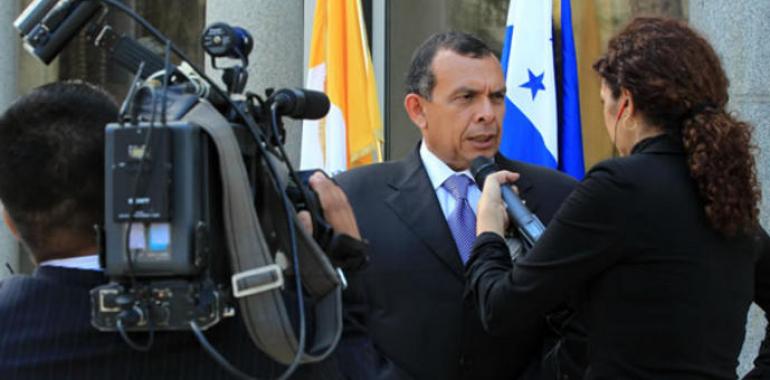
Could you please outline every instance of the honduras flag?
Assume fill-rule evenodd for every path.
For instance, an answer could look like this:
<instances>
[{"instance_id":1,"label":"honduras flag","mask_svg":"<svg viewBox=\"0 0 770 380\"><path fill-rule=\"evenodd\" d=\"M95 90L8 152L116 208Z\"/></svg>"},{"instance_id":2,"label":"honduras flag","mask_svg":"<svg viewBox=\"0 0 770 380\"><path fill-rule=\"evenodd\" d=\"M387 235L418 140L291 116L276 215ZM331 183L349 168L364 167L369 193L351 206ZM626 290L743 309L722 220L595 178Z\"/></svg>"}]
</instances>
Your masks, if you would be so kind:
<instances>
[{"instance_id":1,"label":"honduras flag","mask_svg":"<svg viewBox=\"0 0 770 380\"><path fill-rule=\"evenodd\" d=\"M506 110L503 125L503 134L500 150L507 157L562 170L580 180L584 174L583 154L580 123L579 97L576 62L572 29L570 0L561 0L562 74L561 79L557 84L554 64L552 28L552 0L510 0L502 61L506 77ZM561 105L562 113L558 112L557 104ZM557 96L561 97L561 101L557 103Z\"/></svg>"}]
</instances>

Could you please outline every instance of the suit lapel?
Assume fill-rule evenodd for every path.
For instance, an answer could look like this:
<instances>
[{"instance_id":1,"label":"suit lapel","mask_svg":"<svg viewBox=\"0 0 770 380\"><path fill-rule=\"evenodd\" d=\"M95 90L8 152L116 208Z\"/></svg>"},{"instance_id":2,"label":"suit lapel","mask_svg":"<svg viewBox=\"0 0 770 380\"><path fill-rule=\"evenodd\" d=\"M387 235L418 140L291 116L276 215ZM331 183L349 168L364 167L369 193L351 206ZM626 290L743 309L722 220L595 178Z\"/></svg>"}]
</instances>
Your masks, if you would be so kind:
<instances>
[{"instance_id":1,"label":"suit lapel","mask_svg":"<svg viewBox=\"0 0 770 380\"><path fill-rule=\"evenodd\" d=\"M435 192L419 157L418 150L414 150L404 161L403 171L393 178L389 184L393 192L386 198L386 202L415 235L428 247L430 252L435 255L455 274L464 282L464 269L458 251L435 194Z\"/></svg>"},{"instance_id":2,"label":"suit lapel","mask_svg":"<svg viewBox=\"0 0 770 380\"><path fill-rule=\"evenodd\" d=\"M533 191L533 185L529 178L526 168L514 161L509 160L497 153L495 160L498 165L501 169L510 171L521 174L521 177L517 180L515 184L518 189L520 198L523 200L531 212L536 213L540 205L539 199L538 198Z\"/></svg>"}]
</instances>

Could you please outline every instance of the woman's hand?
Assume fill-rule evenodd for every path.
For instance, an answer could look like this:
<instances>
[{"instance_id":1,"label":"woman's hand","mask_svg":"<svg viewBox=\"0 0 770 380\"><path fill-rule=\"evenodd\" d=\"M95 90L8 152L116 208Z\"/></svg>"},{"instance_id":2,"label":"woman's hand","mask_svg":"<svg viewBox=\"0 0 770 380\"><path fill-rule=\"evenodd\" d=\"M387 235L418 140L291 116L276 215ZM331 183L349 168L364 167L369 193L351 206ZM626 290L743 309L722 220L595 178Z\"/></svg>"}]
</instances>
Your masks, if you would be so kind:
<instances>
[{"instance_id":1,"label":"woman's hand","mask_svg":"<svg viewBox=\"0 0 770 380\"><path fill-rule=\"evenodd\" d=\"M480 198L477 210L477 236L485 232L494 232L503 237L509 221L501 195L500 186L505 186L510 183L514 182L519 178L519 174L507 171L499 171L488 176L485 181L481 198Z\"/></svg>"}]
</instances>

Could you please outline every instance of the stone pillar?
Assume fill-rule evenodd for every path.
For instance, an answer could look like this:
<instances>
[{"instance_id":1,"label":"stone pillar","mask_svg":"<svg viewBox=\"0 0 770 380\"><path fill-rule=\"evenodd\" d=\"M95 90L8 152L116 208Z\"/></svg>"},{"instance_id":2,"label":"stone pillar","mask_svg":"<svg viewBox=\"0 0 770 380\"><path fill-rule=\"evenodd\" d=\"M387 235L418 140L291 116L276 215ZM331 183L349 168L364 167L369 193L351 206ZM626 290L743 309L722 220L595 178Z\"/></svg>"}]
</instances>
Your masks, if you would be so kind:
<instances>
[{"instance_id":1,"label":"stone pillar","mask_svg":"<svg viewBox=\"0 0 770 380\"><path fill-rule=\"evenodd\" d=\"M758 172L764 199L761 209L761 221L766 230L770 227L770 159L770 87L768 87L767 74L770 69L770 45L765 41L770 33L770 25L767 21L770 16L770 1L700 0L689 0L689 16L691 25L702 32L713 45L720 57L731 84L730 91L730 109L739 117L755 126L754 142L761 149L756 158ZM742 375L751 368L759 344L764 337L765 315L754 305L749 314L746 339L737 374Z\"/></svg>"},{"instance_id":2,"label":"stone pillar","mask_svg":"<svg viewBox=\"0 0 770 380\"><path fill-rule=\"evenodd\" d=\"M0 51L4 51L0 56L0 77L4 83L0 88L0 112L4 111L17 96L18 56L20 45L18 35L12 25L13 21L20 12L18 1L1 1L0 6ZM10 274L9 265L15 272L19 272L19 254L18 243L5 227L4 223L0 223L0 280Z\"/></svg>"},{"instance_id":3,"label":"stone pillar","mask_svg":"<svg viewBox=\"0 0 770 380\"><path fill-rule=\"evenodd\" d=\"M304 2L300 0L286 0L282 1L266 0L208 0L206 4L206 23L223 22L243 27L251 33L254 39L254 48L249 57L249 79L247 90L262 95L267 88L303 87L304 20ZM299 161L301 134L301 123L287 118L285 124L287 133L286 150L293 164L298 165ZM207 57L207 75L218 78L221 76L220 72L212 69Z\"/></svg>"},{"instance_id":4,"label":"stone pillar","mask_svg":"<svg viewBox=\"0 0 770 380\"><path fill-rule=\"evenodd\" d=\"M685 16L686 4L687 0L637 0L630 3L632 14L661 14L671 16L669 17L681 18Z\"/></svg>"}]
</instances>

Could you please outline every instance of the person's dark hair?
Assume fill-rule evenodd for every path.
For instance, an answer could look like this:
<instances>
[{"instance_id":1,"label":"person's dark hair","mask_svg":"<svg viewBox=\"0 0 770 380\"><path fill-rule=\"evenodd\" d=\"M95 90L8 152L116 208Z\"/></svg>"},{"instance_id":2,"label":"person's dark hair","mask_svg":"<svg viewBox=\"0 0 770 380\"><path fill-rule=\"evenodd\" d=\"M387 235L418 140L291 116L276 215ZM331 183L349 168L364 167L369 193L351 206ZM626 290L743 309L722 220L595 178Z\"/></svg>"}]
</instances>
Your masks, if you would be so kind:
<instances>
[{"instance_id":1,"label":"person's dark hair","mask_svg":"<svg viewBox=\"0 0 770 380\"><path fill-rule=\"evenodd\" d=\"M0 117L0 200L16 226L21 237L38 261L65 254L58 251L67 248L54 246L48 242L57 233L66 232L73 239L94 239L93 224L103 224L104 196L104 124L117 121L118 109L116 103L106 92L92 85L81 82L68 81L45 85L16 100Z\"/></svg>"},{"instance_id":2,"label":"person's dark hair","mask_svg":"<svg viewBox=\"0 0 770 380\"><path fill-rule=\"evenodd\" d=\"M745 122L737 120L725 110L728 99L728 81L716 53L707 41L681 21L658 18L636 18L609 42L608 52L594 64L594 68L605 81L615 98L619 97L622 88L629 91L636 107L649 123L662 127L668 134L682 138L687 155L690 174L697 184L705 205L705 212L712 227L729 237L754 228L758 223L760 192L757 179L751 137L753 128Z\"/></svg>"},{"instance_id":3,"label":"person's dark hair","mask_svg":"<svg viewBox=\"0 0 770 380\"><path fill-rule=\"evenodd\" d=\"M443 50L449 50L463 56L475 58L483 58L489 56L494 56L494 52L482 41L474 36L463 32L450 31L432 35L417 48L412 57L406 79L405 85L407 93L415 93L427 99L431 98L432 91L435 85L435 78L431 66L434 58L438 51Z\"/></svg>"}]
</instances>

